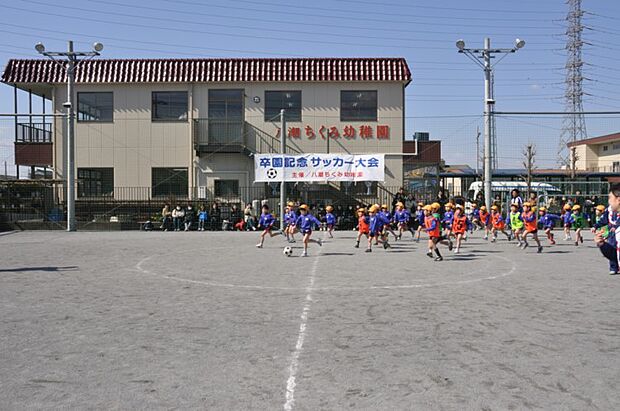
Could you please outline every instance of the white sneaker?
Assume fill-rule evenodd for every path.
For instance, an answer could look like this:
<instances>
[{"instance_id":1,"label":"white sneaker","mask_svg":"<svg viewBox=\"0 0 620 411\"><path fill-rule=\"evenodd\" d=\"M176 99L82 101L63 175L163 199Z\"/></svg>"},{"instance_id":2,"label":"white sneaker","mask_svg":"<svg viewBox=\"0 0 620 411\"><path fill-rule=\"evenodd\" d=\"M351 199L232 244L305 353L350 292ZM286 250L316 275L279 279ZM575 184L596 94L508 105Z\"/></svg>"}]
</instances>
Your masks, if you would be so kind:
<instances>
[{"instance_id":1,"label":"white sneaker","mask_svg":"<svg viewBox=\"0 0 620 411\"><path fill-rule=\"evenodd\" d=\"M301 255L301 257L307 257L308 255L306 251L303 251Z\"/></svg>"},{"instance_id":2,"label":"white sneaker","mask_svg":"<svg viewBox=\"0 0 620 411\"><path fill-rule=\"evenodd\" d=\"M460 253L460 249L456 248L458 249L455 249L455 254L459 254Z\"/></svg>"},{"instance_id":3,"label":"white sneaker","mask_svg":"<svg viewBox=\"0 0 620 411\"><path fill-rule=\"evenodd\" d=\"M263 245L259 243L260 244L256 244L257 249L258 248L262 248L263 246Z\"/></svg>"}]
</instances>

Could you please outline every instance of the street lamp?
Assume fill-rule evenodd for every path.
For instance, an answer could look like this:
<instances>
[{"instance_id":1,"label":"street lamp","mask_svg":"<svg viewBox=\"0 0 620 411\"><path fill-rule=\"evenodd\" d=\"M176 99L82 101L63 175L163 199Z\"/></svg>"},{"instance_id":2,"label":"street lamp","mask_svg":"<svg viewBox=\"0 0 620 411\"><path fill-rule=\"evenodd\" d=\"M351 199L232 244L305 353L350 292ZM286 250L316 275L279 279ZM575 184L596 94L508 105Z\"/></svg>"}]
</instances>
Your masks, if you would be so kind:
<instances>
[{"instance_id":1,"label":"street lamp","mask_svg":"<svg viewBox=\"0 0 620 411\"><path fill-rule=\"evenodd\" d=\"M98 42L94 43L92 51L84 52L73 51L73 41L68 41L68 50L65 52L46 52L45 46L40 42L35 45L35 50L40 54L48 57L67 70L67 100L63 105L67 110L66 122L67 120L66 168L65 170L67 206L67 231L76 231L77 227L75 217L75 164L74 160L75 152L74 146L75 134L74 130L75 114L73 107L73 98L72 98L75 82L75 69L80 61L77 57L83 57L92 58L99 55L103 48L103 44ZM54 57L63 57L63 60L59 60Z\"/></svg>"},{"instance_id":2,"label":"street lamp","mask_svg":"<svg viewBox=\"0 0 620 411\"><path fill-rule=\"evenodd\" d=\"M456 45L458 52L464 54L484 70L485 80L484 111L485 126L484 141L484 180L485 202L487 208L491 208L492 196L492 158L493 154L491 148L492 134L493 108L495 103L493 90L492 73L493 68L507 55L515 52L525 46L525 41L518 38L515 40L514 47L509 49L491 49L490 42L490 38L485 38L484 43L484 48L480 49L473 49L467 48L463 39L456 40ZM503 54L505 55L491 66L491 60L494 54Z\"/></svg>"}]
</instances>

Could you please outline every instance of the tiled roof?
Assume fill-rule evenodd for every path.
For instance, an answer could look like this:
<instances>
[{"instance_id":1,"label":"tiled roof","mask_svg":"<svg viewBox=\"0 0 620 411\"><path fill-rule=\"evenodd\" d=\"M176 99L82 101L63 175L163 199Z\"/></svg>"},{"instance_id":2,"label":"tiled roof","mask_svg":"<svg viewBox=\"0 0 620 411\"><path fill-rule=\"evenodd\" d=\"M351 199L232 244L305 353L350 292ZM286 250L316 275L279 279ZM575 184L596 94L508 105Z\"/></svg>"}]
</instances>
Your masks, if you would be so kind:
<instances>
[{"instance_id":1,"label":"tiled roof","mask_svg":"<svg viewBox=\"0 0 620 411\"><path fill-rule=\"evenodd\" d=\"M574 141L567 144L568 147L574 147L582 145L599 144L611 142L618 141L620 140L620 133L615 133L597 137Z\"/></svg>"},{"instance_id":2,"label":"tiled roof","mask_svg":"<svg viewBox=\"0 0 620 411\"><path fill-rule=\"evenodd\" d=\"M404 58L291 58L273 59L267 58L245 59L94 59L80 62L76 70L76 83L175 83L198 82L327 82L358 81L381 82L411 82L411 73ZM12 59L7 64L1 79L3 83L66 83L65 69L53 61L46 59L32 59L28 60Z\"/></svg>"}]
</instances>

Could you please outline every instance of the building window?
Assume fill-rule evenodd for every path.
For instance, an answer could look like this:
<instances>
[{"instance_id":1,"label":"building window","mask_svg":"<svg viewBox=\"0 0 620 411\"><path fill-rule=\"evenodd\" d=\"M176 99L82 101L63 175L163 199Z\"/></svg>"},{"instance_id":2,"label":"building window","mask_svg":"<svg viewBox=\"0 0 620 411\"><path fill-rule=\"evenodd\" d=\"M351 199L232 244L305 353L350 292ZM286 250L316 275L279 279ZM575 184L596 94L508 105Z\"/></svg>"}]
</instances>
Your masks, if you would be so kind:
<instances>
[{"instance_id":1,"label":"building window","mask_svg":"<svg viewBox=\"0 0 620 411\"><path fill-rule=\"evenodd\" d=\"M341 91L340 112L341 121L377 121L377 91Z\"/></svg>"},{"instance_id":2,"label":"building window","mask_svg":"<svg viewBox=\"0 0 620 411\"><path fill-rule=\"evenodd\" d=\"M620 149L620 143L615 143L612 145L612 149L614 150L616 150Z\"/></svg>"},{"instance_id":3,"label":"building window","mask_svg":"<svg viewBox=\"0 0 620 411\"><path fill-rule=\"evenodd\" d=\"M174 91L170 92L152 92L152 120L157 121L187 121L188 103L188 96L186 91Z\"/></svg>"},{"instance_id":4,"label":"building window","mask_svg":"<svg viewBox=\"0 0 620 411\"><path fill-rule=\"evenodd\" d=\"M615 173L620 173L620 161L614 161L612 164L612 172Z\"/></svg>"},{"instance_id":5,"label":"building window","mask_svg":"<svg viewBox=\"0 0 620 411\"><path fill-rule=\"evenodd\" d=\"M114 189L114 168L78 168L78 197L95 197L108 196L113 197Z\"/></svg>"},{"instance_id":6,"label":"building window","mask_svg":"<svg viewBox=\"0 0 620 411\"><path fill-rule=\"evenodd\" d=\"M216 197L226 197L235 196L239 195L239 180L214 180L214 193Z\"/></svg>"},{"instance_id":7,"label":"building window","mask_svg":"<svg viewBox=\"0 0 620 411\"><path fill-rule=\"evenodd\" d=\"M152 168L152 195L153 197L174 195L183 197L188 195L188 172L187 168Z\"/></svg>"},{"instance_id":8,"label":"building window","mask_svg":"<svg viewBox=\"0 0 620 411\"><path fill-rule=\"evenodd\" d=\"M285 109L285 119L289 121L302 121L301 108L302 95L301 91L265 91L265 108L264 117L265 121L278 121L281 109Z\"/></svg>"},{"instance_id":9,"label":"building window","mask_svg":"<svg viewBox=\"0 0 620 411\"><path fill-rule=\"evenodd\" d=\"M210 119L237 121L241 121L243 118L243 107L244 89L210 89L208 93L208 114Z\"/></svg>"},{"instance_id":10,"label":"building window","mask_svg":"<svg viewBox=\"0 0 620 411\"><path fill-rule=\"evenodd\" d=\"M608 151L608 146L606 145L603 146L603 151Z\"/></svg>"},{"instance_id":11,"label":"building window","mask_svg":"<svg viewBox=\"0 0 620 411\"><path fill-rule=\"evenodd\" d=\"M78 105L77 116L77 120L83 122L113 122L113 92L79 92L77 95Z\"/></svg>"}]
</instances>

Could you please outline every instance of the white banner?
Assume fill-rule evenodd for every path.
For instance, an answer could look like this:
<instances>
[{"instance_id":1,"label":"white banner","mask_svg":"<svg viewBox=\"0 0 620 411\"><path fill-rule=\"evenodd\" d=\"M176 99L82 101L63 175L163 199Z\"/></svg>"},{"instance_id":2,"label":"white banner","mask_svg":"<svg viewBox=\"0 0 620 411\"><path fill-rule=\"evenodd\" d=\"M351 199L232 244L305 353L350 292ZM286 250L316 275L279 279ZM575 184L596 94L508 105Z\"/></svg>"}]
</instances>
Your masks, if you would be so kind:
<instances>
[{"instance_id":1,"label":"white banner","mask_svg":"<svg viewBox=\"0 0 620 411\"><path fill-rule=\"evenodd\" d=\"M354 182L359 181L384 181L385 167L385 159L383 154L355 155L314 153L316 154L291 155L271 154L255 154L255 182L279 182L283 181L290 182L303 181L307 182L348 181Z\"/></svg>"}]
</instances>

